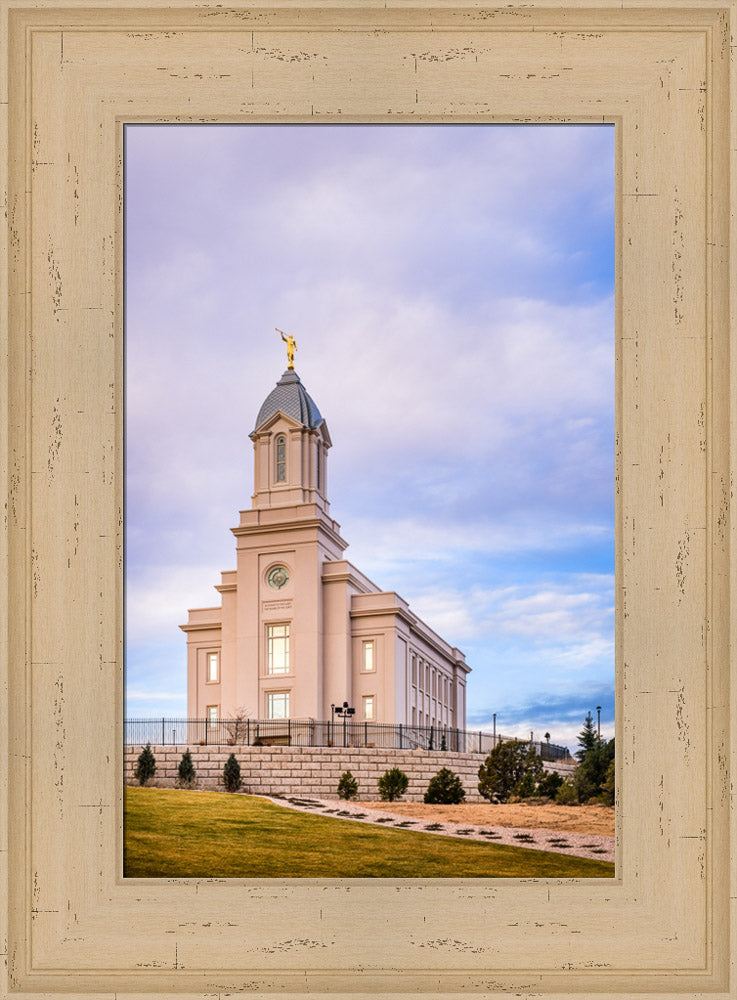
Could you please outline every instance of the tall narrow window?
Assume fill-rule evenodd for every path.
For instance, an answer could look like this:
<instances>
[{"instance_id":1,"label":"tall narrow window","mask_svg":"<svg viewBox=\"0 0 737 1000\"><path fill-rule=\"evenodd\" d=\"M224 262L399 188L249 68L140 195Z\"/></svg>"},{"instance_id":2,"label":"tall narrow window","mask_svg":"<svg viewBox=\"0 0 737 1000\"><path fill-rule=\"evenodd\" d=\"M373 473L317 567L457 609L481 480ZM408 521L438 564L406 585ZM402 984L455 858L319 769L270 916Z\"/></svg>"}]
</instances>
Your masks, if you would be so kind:
<instances>
[{"instance_id":1,"label":"tall narrow window","mask_svg":"<svg viewBox=\"0 0 737 1000\"><path fill-rule=\"evenodd\" d=\"M206 710L207 714L207 718L208 722L213 723L217 722L218 718L218 705L209 705Z\"/></svg>"},{"instance_id":2,"label":"tall narrow window","mask_svg":"<svg viewBox=\"0 0 737 1000\"><path fill-rule=\"evenodd\" d=\"M219 657L217 652L209 652L207 655L207 682L217 682L219 678L218 667L218 661Z\"/></svg>"},{"instance_id":3,"label":"tall narrow window","mask_svg":"<svg viewBox=\"0 0 737 1000\"><path fill-rule=\"evenodd\" d=\"M286 439L284 435L279 435L276 440L276 482L286 482Z\"/></svg>"},{"instance_id":4,"label":"tall narrow window","mask_svg":"<svg viewBox=\"0 0 737 1000\"><path fill-rule=\"evenodd\" d=\"M289 624L284 624L267 625L267 669L269 674L283 674L289 672Z\"/></svg>"},{"instance_id":5,"label":"tall narrow window","mask_svg":"<svg viewBox=\"0 0 737 1000\"><path fill-rule=\"evenodd\" d=\"M285 719L289 718L290 710L290 692L269 692L267 695L267 718L272 719Z\"/></svg>"},{"instance_id":6,"label":"tall narrow window","mask_svg":"<svg viewBox=\"0 0 737 1000\"><path fill-rule=\"evenodd\" d=\"M316 453L316 487L319 492L322 488L322 463L321 448L318 443Z\"/></svg>"},{"instance_id":7,"label":"tall narrow window","mask_svg":"<svg viewBox=\"0 0 737 1000\"><path fill-rule=\"evenodd\" d=\"M375 699L373 695L363 696L363 718L367 721L373 721L375 717Z\"/></svg>"},{"instance_id":8,"label":"tall narrow window","mask_svg":"<svg viewBox=\"0 0 737 1000\"><path fill-rule=\"evenodd\" d=\"M374 640L363 641L363 661L362 666L364 671L374 671Z\"/></svg>"}]
</instances>

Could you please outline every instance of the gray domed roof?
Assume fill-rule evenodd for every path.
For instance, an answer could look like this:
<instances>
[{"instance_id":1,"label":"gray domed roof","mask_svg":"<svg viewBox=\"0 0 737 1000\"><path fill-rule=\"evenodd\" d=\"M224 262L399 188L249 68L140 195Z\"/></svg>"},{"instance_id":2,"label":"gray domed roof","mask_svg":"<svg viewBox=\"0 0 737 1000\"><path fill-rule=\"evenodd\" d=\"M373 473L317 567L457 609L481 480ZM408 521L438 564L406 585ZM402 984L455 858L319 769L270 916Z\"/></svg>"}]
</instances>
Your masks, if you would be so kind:
<instances>
[{"instance_id":1,"label":"gray domed roof","mask_svg":"<svg viewBox=\"0 0 737 1000\"><path fill-rule=\"evenodd\" d=\"M298 421L303 425L310 428L316 428L324 421L316 405L303 386L295 370L286 370L260 408L256 421L254 431L256 431L276 413L281 412Z\"/></svg>"}]
</instances>

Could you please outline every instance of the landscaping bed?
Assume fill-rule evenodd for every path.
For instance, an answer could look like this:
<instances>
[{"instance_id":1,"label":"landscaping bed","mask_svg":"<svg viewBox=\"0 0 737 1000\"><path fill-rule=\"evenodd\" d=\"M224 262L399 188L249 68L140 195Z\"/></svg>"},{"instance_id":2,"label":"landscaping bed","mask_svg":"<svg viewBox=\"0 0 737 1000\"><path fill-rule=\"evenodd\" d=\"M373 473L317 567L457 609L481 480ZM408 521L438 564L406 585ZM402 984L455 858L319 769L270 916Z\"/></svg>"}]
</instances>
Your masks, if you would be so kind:
<instances>
[{"instance_id":1,"label":"landscaping bed","mask_svg":"<svg viewBox=\"0 0 737 1000\"><path fill-rule=\"evenodd\" d=\"M538 804L534 803L434 805L397 801L390 803L378 801L367 802L361 801L361 807L375 810L390 809L394 814L435 822L448 822L533 829L542 829L613 837L615 830L614 807L599 805L587 805L565 806L552 803Z\"/></svg>"}]
</instances>

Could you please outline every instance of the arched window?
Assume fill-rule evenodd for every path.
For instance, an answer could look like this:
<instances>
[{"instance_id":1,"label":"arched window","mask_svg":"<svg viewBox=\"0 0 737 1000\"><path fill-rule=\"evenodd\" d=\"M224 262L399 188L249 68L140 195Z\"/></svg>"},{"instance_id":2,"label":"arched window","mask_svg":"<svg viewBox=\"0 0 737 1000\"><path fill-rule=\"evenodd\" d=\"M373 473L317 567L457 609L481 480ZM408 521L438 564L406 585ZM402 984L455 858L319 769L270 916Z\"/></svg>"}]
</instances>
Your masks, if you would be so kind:
<instances>
[{"instance_id":1,"label":"arched window","mask_svg":"<svg viewBox=\"0 0 737 1000\"><path fill-rule=\"evenodd\" d=\"M276 450L275 454L276 462L276 482L286 482L286 439L284 435L279 435L276 440Z\"/></svg>"}]
</instances>

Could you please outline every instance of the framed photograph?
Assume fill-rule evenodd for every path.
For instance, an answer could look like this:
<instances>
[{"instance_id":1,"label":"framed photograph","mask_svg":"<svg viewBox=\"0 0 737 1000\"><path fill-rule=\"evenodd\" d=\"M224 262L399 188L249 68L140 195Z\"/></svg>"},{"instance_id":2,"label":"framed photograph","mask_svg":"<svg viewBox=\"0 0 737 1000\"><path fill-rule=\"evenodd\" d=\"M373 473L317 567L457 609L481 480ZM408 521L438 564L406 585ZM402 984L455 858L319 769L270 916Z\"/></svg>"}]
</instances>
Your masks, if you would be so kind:
<instances>
[{"instance_id":1,"label":"framed photograph","mask_svg":"<svg viewBox=\"0 0 737 1000\"><path fill-rule=\"evenodd\" d=\"M303 3L166 6L1 5L8 69L7 116L7 265L1 279L8 307L3 434L7 495L2 727L3 883L7 878L5 996L203 997L230 994L417 996L486 995L735 996L730 919L734 889L730 719L736 710L730 672L734 561L730 556L734 378L730 357L735 295L730 289L735 120L730 80L734 4L540 3L471 8L442 0L423 6L313 6ZM615 879L124 879L123 874L123 321L123 130L127 123L610 123L616 131L616 538L617 857Z\"/></svg>"}]
</instances>

